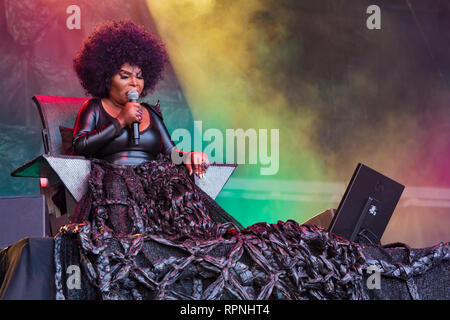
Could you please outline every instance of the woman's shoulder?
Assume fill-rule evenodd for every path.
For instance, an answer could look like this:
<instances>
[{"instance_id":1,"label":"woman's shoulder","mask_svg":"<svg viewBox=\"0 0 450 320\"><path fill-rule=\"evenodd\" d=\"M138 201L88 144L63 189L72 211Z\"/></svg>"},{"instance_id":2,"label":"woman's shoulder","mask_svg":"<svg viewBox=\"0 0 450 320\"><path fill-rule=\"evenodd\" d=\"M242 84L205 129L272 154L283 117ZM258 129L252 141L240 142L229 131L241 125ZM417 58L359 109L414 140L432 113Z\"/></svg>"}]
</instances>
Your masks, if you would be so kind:
<instances>
[{"instance_id":1,"label":"woman's shoulder","mask_svg":"<svg viewBox=\"0 0 450 320\"><path fill-rule=\"evenodd\" d=\"M80 108L79 113L93 112L97 112L102 109L100 108L101 104L101 100L98 98L90 98L83 102L83 103Z\"/></svg>"},{"instance_id":2,"label":"woman's shoulder","mask_svg":"<svg viewBox=\"0 0 450 320\"><path fill-rule=\"evenodd\" d=\"M152 111L162 120L163 120L163 116L160 108L159 99L157 103L153 105L145 102L142 102L141 105L145 106L148 110Z\"/></svg>"},{"instance_id":3,"label":"woman's shoulder","mask_svg":"<svg viewBox=\"0 0 450 320\"><path fill-rule=\"evenodd\" d=\"M82 104L82 108L98 108L101 104L101 99L97 98L89 98Z\"/></svg>"}]
</instances>

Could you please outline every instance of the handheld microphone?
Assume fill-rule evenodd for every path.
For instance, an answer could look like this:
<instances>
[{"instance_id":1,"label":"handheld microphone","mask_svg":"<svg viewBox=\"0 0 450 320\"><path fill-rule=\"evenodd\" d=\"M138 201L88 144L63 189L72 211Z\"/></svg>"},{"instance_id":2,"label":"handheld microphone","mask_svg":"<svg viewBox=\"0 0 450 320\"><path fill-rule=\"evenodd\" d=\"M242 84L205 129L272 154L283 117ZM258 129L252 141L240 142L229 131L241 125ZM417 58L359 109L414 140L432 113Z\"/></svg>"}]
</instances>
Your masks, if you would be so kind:
<instances>
[{"instance_id":1,"label":"handheld microphone","mask_svg":"<svg viewBox=\"0 0 450 320\"><path fill-rule=\"evenodd\" d=\"M133 122L132 125L132 142L131 140L132 145L136 146L139 145L140 134L139 131L139 123L137 122ZM130 102L137 102L138 97L139 99L139 94L137 90L135 89L131 89L133 90L128 91L127 96Z\"/></svg>"}]
</instances>

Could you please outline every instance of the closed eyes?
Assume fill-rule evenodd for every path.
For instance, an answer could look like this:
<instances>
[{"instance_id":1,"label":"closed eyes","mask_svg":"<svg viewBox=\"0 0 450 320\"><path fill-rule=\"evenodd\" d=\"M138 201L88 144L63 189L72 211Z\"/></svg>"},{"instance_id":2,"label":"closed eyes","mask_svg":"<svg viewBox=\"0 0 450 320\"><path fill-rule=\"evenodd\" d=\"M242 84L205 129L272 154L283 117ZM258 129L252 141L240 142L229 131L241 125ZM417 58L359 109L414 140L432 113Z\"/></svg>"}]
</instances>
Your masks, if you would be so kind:
<instances>
[{"instance_id":1,"label":"closed eyes","mask_svg":"<svg viewBox=\"0 0 450 320\"><path fill-rule=\"evenodd\" d=\"M127 76L120 75L120 78L122 79L126 79L129 77ZM142 74L141 76L137 76L138 79L143 79L143 78Z\"/></svg>"},{"instance_id":2,"label":"closed eyes","mask_svg":"<svg viewBox=\"0 0 450 320\"><path fill-rule=\"evenodd\" d=\"M122 69L120 69L119 74L122 80L123 79L127 79L129 75L132 75L133 73L129 71ZM139 79L143 79L143 75L141 70L140 72L136 73L136 77Z\"/></svg>"}]
</instances>

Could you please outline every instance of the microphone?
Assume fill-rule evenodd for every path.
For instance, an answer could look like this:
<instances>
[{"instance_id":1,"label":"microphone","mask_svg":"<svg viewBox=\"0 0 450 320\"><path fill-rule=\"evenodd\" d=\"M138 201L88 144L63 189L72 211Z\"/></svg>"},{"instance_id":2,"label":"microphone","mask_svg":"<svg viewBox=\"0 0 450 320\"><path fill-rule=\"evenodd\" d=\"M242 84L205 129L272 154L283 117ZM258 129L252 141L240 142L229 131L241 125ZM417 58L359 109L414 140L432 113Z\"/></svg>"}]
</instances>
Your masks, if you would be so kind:
<instances>
[{"instance_id":1,"label":"microphone","mask_svg":"<svg viewBox=\"0 0 450 320\"><path fill-rule=\"evenodd\" d=\"M137 122L133 122L132 125L132 145L136 146L139 145L140 134L139 131L139 123ZM127 96L130 102L137 102L138 97L139 99L139 94L137 90L135 89L131 89L133 90L128 91Z\"/></svg>"}]
</instances>

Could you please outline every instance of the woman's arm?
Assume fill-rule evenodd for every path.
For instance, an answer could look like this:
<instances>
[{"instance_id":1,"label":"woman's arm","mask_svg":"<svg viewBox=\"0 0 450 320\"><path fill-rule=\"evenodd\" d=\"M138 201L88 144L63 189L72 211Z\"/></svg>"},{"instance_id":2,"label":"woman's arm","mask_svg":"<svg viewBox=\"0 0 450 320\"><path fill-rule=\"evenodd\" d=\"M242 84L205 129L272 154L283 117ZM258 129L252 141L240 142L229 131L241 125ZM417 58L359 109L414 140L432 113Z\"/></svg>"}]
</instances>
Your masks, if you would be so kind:
<instances>
[{"instance_id":1,"label":"woman's arm","mask_svg":"<svg viewBox=\"0 0 450 320\"><path fill-rule=\"evenodd\" d=\"M100 149L108 142L121 134L122 130L122 126L118 120L114 118L111 119L111 122L102 126L97 129L97 122L99 115L99 111L92 98L81 107L76 120L74 131L73 142L72 141L74 152L75 154L89 157L96 153Z\"/></svg>"},{"instance_id":2,"label":"woman's arm","mask_svg":"<svg viewBox=\"0 0 450 320\"><path fill-rule=\"evenodd\" d=\"M161 153L166 154L164 155L169 155L173 152L171 151L177 150L175 144L172 140L168 131L165 125L161 116L159 115L150 107L151 108L147 108L151 113L152 111L152 120L154 120L156 126L160 134L161 138L162 148Z\"/></svg>"},{"instance_id":3,"label":"woman's arm","mask_svg":"<svg viewBox=\"0 0 450 320\"><path fill-rule=\"evenodd\" d=\"M149 109L153 112L156 126L160 132L162 145L162 153L167 155L171 155L173 161L177 164L184 163L189 170L189 174L196 173L199 177L203 177L206 172L207 168L202 166L202 163L210 164L207 155L201 152L182 151L177 148L175 144L172 140L164 123L162 117L153 110L150 106Z\"/></svg>"}]
</instances>

